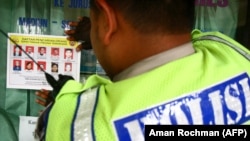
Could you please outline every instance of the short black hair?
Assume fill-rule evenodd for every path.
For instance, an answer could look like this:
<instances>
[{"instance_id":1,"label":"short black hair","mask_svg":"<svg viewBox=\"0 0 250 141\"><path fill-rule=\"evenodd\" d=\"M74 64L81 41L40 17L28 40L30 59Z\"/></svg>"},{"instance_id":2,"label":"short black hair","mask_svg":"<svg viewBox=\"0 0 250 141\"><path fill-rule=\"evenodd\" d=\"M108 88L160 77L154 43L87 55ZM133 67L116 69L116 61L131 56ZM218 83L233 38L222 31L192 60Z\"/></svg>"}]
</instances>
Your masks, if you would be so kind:
<instances>
[{"instance_id":1,"label":"short black hair","mask_svg":"<svg viewBox=\"0 0 250 141\"><path fill-rule=\"evenodd\" d=\"M52 61L51 66L57 65L55 66L58 66L58 63L53 62Z\"/></svg>"},{"instance_id":2,"label":"short black hair","mask_svg":"<svg viewBox=\"0 0 250 141\"><path fill-rule=\"evenodd\" d=\"M195 5L194 0L121 0L106 0L109 5L119 12L123 14L124 17L133 28L138 31L142 33L150 33L154 32L171 33L175 34L176 33L188 32L192 30L194 21L194 11ZM90 6L93 10L98 11L98 5L96 5L95 0L90 0Z\"/></svg>"},{"instance_id":3,"label":"short black hair","mask_svg":"<svg viewBox=\"0 0 250 141\"><path fill-rule=\"evenodd\" d=\"M68 48L64 50L67 51L71 51L72 53L73 50Z\"/></svg>"}]
</instances>

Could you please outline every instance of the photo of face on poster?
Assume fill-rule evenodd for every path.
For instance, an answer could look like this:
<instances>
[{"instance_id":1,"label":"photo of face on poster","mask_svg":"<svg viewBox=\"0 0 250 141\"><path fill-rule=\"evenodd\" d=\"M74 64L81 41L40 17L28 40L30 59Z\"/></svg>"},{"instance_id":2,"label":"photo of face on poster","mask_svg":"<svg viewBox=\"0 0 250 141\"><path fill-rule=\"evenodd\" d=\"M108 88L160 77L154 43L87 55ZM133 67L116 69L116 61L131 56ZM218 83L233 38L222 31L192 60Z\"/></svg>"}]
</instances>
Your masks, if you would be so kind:
<instances>
[{"instance_id":1,"label":"photo of face on poster","mask_svg":"<svg viewBox=\"0 0 250 141\"><path fill-rule=\"evenodd\" d=\"M21 69L21 60L13 60L13 70L16 71L21 71L22 67Z\"/></svg>"},{"instance_id":2,"label":"photo of face on poster","mask_svg":"<svg viewBox=\"0 0 250 141\"><path fill-rule=\"evenodd\" d=\"M37 69L38 71L42 71L42 69L46 71L46 62L44 61L39 61L37 62L38 64Z\"/></svg>"},{"instance_id":3,"label":"photo of face on poster","mask_svg":"<svg viewBox=\"0 0 250 141\"><path fill-rule=\"evenodd\" d=\"M38 47L38 58L46 58L46 48L44 47Z\"/></svg>"},{"instance_id":4,"label":"photo of face on poster","mask_svg":"<svg viewBox=\"0 0 250 141\"><path fill-rule=\"evenodd\" d=\"M34 47L32 46L26 46L26 53L30 55L32 58L34 54Z\"/></svg>"},{"instance_id":5,"label":"photo of face on poster","mask_svg":"<svg viewBox=\"0 0 250 141\"><path fill-rule=\"evenodd\" d=\"M58 63L52 62L51 65L51 72L54 73L58 73L58 67L59 69Z\"/></svg>"},{"instance_id":6,"label":"photo of face on poster","mask_svg":"<svg viewBox=\"0 0 250 141\"><path fill-rule=\"evenodd\" d=\"M22 52L20 48L18 46L14 46L13 51L13 56L18 56L18 57L22 56Z\"/></svg>"},{"instance_id":7,"label":"photo of face on poster","mask_svg":"<svg viewBox=\"0 0 250 141\"><path fill-rule=\"evenodd\" d=\"M59 53L59 48L51 48L51 59L56 60L60 59L59 58L60 52Z\"/></svg>"},{"instance_id":8,"label":"photo of face on poster","mask_svg":"<svg viewBox=\"0 0 250 141\"><path fill-rule=\"evenodd\" d=\"M31 61L25 61L25 69L26 71L30 71L33 70L33 62Z\"/></svg>"},{"instance_id":9,"label":"photo of face on poster","mask_svg":"<svg viewBox=\"0 0 250 141\"><path fill-rule=\"evenodd\" d=\"M64 50L64 59L67 60L72 60L73 58L73 49L70 49L68 48Z\"/></svg>"},{"instance_id":10,"label":"photo of face on poster","mask_svg":"<svg viewBox=\"0 0 250 141\"><path fill-rule=\"evenodd\" d=\"M65 65L64 69L65 67L64 71L67 73L73 72L72 71L72 63L65 63Z\"/></svg>"}]
</instances>

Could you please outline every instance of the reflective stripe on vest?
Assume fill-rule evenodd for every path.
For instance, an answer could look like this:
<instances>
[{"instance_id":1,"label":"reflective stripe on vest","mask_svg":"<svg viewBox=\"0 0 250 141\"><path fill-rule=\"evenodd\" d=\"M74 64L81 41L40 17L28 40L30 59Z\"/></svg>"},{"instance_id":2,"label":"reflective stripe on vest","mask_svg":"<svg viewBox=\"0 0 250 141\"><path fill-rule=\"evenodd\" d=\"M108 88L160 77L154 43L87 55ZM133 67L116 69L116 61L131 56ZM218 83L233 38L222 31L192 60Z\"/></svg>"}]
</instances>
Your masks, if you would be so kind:
<instances>
[{"instance_id":1,"label":"reflective stripe on vest","mask_svg":"<svg viewBox=\"0 0 250 141\"><path fill-rule=\"evenodd\" d=\"M203 36L197 39L192 40L195 42L195 41L208 40L216 41L224 44L230 47L243 56L250 61L250 54L246 52L242 49L233 44L226 40L217 36L211 35L206 35L208 36Z\"/></svg>"},{"instance_id":2,"label":"reflective stripe on vest","mask_svg":"<svg viewBox=\"0 0 250 141\"><path fill-rule=\"evenodd\" d=\"M71 140L74 141L92 141L94 140L93 127L93 116L95 109L98 96L97 97L98 92L98 88L94 88L86 91L82 94L78 96L77 106L72 126L71 135Z\"/></svg>"}]
</instances>

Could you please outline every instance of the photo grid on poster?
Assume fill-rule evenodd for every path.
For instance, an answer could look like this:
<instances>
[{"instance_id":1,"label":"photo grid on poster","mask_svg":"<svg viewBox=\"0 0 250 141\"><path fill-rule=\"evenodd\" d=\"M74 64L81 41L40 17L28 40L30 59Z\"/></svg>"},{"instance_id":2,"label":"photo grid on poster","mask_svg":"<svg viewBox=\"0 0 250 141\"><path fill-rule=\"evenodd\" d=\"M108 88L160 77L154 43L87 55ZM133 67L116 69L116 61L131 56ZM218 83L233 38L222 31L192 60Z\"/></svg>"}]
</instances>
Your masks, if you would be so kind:
<instances>
[{"instance_id":1,"label":"photo grid on poster","mask_svg":"<svg viewBox=\"0 0 250 141\"><path fill-rule=\"evenodd\" d=\"M80 77L80 60L81 54L74 49L78 45L74 42L67 41L65 36L39 35L32 35L21 34L9 33L10 38L16 41L20 48L8 40L7 64L7 88L28 89L41 89L43 88L48 89L52 89L47 82L44 74L43 70L50 74L58 81L58 74L68 75L72 76L75 80L79 81ZM37 63L37 64L31 59L28 56L28 55L34 59ZM26 53L22 52L23 49Z\"/></svg>"}]
</instances>

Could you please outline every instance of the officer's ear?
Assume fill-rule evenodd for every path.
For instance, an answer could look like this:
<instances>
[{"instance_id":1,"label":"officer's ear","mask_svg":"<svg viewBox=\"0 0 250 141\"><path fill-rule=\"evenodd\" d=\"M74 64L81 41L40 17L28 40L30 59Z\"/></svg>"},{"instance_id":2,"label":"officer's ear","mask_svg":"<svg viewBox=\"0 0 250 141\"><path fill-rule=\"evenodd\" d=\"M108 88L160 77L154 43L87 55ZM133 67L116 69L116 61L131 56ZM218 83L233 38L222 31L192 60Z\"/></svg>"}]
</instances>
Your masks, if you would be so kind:
<instances>
[{"instance_id":1,"label":"officer's ear","mask_svg":"<svg viewBox=\"0 0 250 141\"><path fill-rule=\"evenodd\" d=\"M104 30L101 31L103 35L102 36L104 44L106 45L110 43L113 35L116 32L117 28L117 14L114 9L114 8L109 5L106 1L107 0L96 0L96 3L99 8L100 12L99 19L100 17L99 21L101 25L103 28L99 28Z\"/></svg>"}]
</instances>

